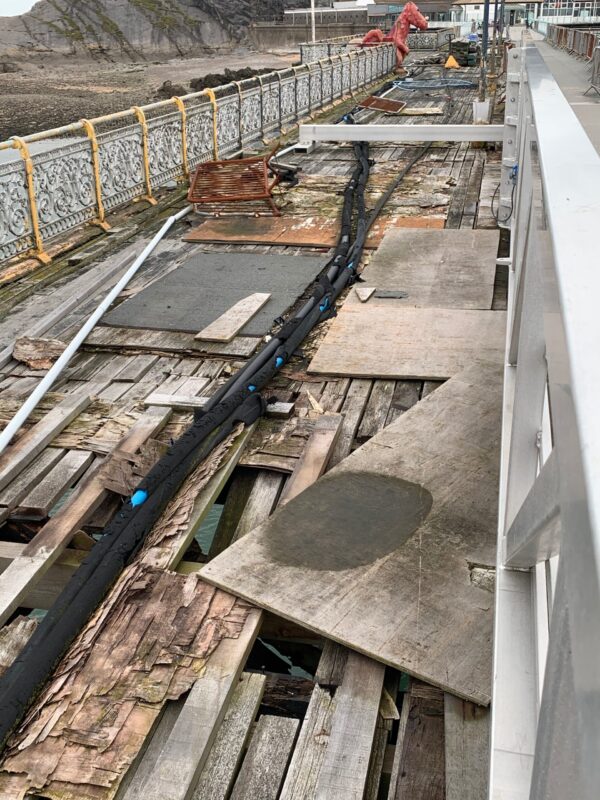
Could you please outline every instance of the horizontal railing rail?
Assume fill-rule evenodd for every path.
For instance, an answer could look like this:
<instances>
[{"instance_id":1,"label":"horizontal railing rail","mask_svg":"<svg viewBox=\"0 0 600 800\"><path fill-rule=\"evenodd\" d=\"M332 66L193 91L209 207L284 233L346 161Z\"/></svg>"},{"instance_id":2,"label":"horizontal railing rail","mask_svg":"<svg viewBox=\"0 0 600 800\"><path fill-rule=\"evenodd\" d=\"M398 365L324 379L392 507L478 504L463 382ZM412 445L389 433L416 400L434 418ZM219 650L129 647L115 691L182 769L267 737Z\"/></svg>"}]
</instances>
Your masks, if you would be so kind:
<instances>
[{"instance_id":1,"label":"horizontal railing rail","mask_svg":"<svg viewBox=\"0 0 600 800\"><path fill-rule=\"evenodd\" d=\"M395 51L391 44L356 50L258 77L130 109L0 143L0 263L32 252L43 262L48 262L47 242L90 221L107 228L106 213L142 197L154 203L156 191L184 178L199 164L210 159L235 157L251 142L271 139L316 111L337 102L385 76L395 66Z\"/></svg>"},{"instance_id":2,"label":"horizontal railing rail","mask_svg":"<svg viewBox=\"0 0 600 800\"><path fill-rule=\"evenodd\" d=\"M600 415L598 411L600 364L597 354L600 337L598 247L600 157L534 45L516 52L522 62L516 129L511 119L506 139L517 146L502 153L515 175L511 205L511 245L500 495L490 798L518 800L595 800L600 784L600 490Z\"/></svg>"}]
</instances>

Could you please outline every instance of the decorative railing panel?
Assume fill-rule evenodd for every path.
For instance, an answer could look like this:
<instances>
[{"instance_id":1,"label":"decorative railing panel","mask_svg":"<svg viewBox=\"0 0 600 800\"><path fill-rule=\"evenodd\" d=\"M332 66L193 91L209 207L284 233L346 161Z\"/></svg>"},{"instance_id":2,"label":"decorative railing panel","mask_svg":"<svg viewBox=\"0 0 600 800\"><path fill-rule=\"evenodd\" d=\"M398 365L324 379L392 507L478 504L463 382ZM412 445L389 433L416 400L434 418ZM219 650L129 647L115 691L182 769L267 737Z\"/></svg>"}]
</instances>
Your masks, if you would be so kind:
<instances>
[{"instance_id":1,"label":"decorative railing panel","mask_svg":"<svg viewBox=\"0 0 600 800\"><path fill-rule=\"evenodd\" d=\"M148 121L148 142L150 174L153 187L158 187L180 176L183 159L182 148L182 117L178 111L173 113L155 118Z\"/></svg>"},{"instance_id":2,"label":"decorative railing panel","mask_svg":"<svg viewBox=\"0 0 600 800\"><path fill-rule=\"evenodd\" d=\"M44 243L93 219L105 224L105 213L140 197L152 198L157 189L185 176L189 170L210 159L232 157L242 152L244 146L276 134L315 111L384 76L394 64L394 47L388 44L367 50L346 50L344 55L326 56L325 60L221 87L79 123L25 138L22 143L10 141L0 144L0 262L34 249L45 260ZM345 42L338 42L336 48L345 47Z\"/></svg>"},{"instance_id":3,"label":"decorative railing panel","mask_svg":"<svg viewBox=\"0 0 600 800\"><path fill-rule=\"evenodd\" d=\"M193 168L200 164L212 159L214 153L213 130L213 108L204 97L203 102L186 107L186 136L188 163L189 168Z\"/></svg>"},{"instance_id":4,"label":"decorative railing panel","mask_svg":"<svg viewBox=\"0 0 600 800\"><path fill-rule=\"evenodd\" d=\"M15 151L14 156L15 160L0 165L0 258L10 258L30 249L34 244L31 232L32 226L26 182L25 166L19 155Z\"/></svg>"},{"instance_id":5,"label":"decorative railing panel","mask_svg":"<svg viewBox=\"0 0 600 800\"><path fill-rule=\"evenodd\" d=\"M138 124L134 124L98 135L99 159L102 193L105 208L109 210L143 195L145 189L144 176L144 163L142 127Z\"/></svg>"}]
</instances>

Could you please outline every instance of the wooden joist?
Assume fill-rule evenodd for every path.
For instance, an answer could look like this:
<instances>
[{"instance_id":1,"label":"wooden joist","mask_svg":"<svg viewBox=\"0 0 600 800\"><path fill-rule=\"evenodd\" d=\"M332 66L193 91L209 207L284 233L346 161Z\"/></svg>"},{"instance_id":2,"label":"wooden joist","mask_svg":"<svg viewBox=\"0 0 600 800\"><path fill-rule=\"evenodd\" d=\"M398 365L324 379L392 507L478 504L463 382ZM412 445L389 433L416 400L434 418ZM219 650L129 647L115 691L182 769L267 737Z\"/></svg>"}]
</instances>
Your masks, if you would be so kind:
<instances>
[{"instance_id":1,"label":"wooden joist","mask_svg":"<svg viewBox=\"0 0 600 800\"><path fill-rule=\"evenodd\" d=\"M254 293L240 300L209 325L204 328L194 336L196 340L212 342L230 342L245 326L268 301L271 297L270 293Z\"/></svg>"},{"instance_id":2,"label":"wooden joist","mask_svg":"<svg viewBox=\"0 0 600 800\"><path fill-rule=\"evenodd\" d=\"M286 503L313 483L324 473L341 431L343 418L340 414L322 415L318 420L295 469L285 486L279 502L280 506Z\"/></svg>"}]
</instances>

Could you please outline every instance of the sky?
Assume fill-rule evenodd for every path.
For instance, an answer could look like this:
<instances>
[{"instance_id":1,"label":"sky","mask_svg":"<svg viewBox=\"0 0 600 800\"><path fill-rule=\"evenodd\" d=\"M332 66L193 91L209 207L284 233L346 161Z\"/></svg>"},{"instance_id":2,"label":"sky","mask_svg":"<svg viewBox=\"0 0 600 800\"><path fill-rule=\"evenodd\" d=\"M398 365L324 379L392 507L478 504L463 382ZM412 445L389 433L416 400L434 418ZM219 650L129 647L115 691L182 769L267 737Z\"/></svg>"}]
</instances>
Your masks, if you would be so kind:
<instances>
[{"instance_id":1,"label":"sky","mask_svg":"<svg viewBox=\"0 0 600 800\"><path fill-rule=\"evenodd\" d=\"M0 0L0 16L13 16L18 15L30 10L37 0Z\"/></svg>"}]
</instances>

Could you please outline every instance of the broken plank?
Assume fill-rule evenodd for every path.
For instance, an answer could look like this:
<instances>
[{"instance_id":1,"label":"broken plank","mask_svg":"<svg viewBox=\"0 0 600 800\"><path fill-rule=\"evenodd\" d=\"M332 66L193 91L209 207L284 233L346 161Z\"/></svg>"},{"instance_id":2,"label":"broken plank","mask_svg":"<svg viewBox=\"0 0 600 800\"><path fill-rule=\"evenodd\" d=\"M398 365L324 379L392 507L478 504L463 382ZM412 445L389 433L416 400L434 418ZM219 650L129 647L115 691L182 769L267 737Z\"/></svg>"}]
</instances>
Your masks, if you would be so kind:
<instances>
[{"instance_id":1,"label":"broken plank","mask_svg":"<svg viewBox=\"0 0 600 800\"><path fill-rule=\"evenodd\" d=\"M315 800L362 800L366 784L383 685L385 670L382 665L357 653L349 652L342 683L336 694L336 703L328 745L315 790Z\"/></svg>"},{"instance_id":2,"label":"broken plank","mask_svg":"<svg viewBox=\"0 0 600 800\"><path fill-rule=\"evenodd\" d=\"M300 720L280 716L262 715L259 719L231 795L231 800L277 800L295 740Z\"/></svg>"},{"instance_id":3,"label":"broken plank","mask_svg":"<svg viewBox=\"0 0 600 800\"><path fill-rule=\"evenodd\" d=\"M48 521L27 545L20 556L11 563L0 577L0 624L2 624L18 606L20 599L24 597L56 560L68 544L72 536L100 504L107 494L102 476L102 469L106 467L106 463L93 469L90 475L79 485L71 498L52 519ZM121 441L114 453L127 453L134 455L138 448L165 425L171 413L169 409L150 408L132 427Z\"/></svg>"},{"instance_id":4,"label":"broken plank","mask_svg":"<svg viewBox=\"0 0 600 800\"><path fill-rule=\"evenodd\" d=\"M490 710L445 693L444 698L444 721L446 800L478 800L486 796L488 787L490 724Z\"/></svg>"},{"instance_id":5,"label":"broken plank","mask_svg":"<svg viewBox=\"0 0 600 800\"><path fill-rule=\"evenodd\" d=\"M204 342L196 341L193 334L171 331L163 331L140 329L119 328L106 326L97 326L90 334L83 345L87 349L97 349L113 351L130 350L140 352L148 351L156 353L171 353L179 355L189 355L198 354L248 357L253 353L260 342L260 338L239 336L226 343Z\"/></svg>"},{"instance_id":6,"label":"broken plank","mask_svg":"<svg viewBox=\"0 0 600 800\"><path fill-rule=\"evenodd\" d=\"M333 415L323 415L317 420L312 433L292 474L288 480L280 498L279 505L283 505L302 492L306 488L317 480L324 472L341 431L343 421L343 417L338 414Z\"/></svg>"},{"instance_id":7,"label":"broken plank","mask_svg":"<svg viewBox=\"0 0 600 800\"><path fill-rule=\"evenodd\" d=\"M373 384L372 390L361 421L356 437L358 441L362 443L376 434L385 426L393 399L396 385L396 381L387 381L375 380Z\"/></svg>"},{"instance_id":8,"label":"broken plank","mask_svg":"<svg viewBox=\"0 0 600 800\"><path fill-rule=\"evenodd\" d=\"M403 746L395 795L390 795L389 800L445 800L444 721L444 697L442 691L417 681L412 681L410 692L404 699L409 705L407 725L403 741Z\"/></svg>"},{"instance_id":9,"label":"broken plank","mask_svg":"<svg viewBox=\"0 0 600 800\"><path fill-rule=\"evenodd\" d=\"M38 458L26 468L0 492L0 506L5 508L9 511L16 507L21 501L47 474L60 460L65 455L65 450L53 447L46 447L40 454Z\"/></svg>"},{"instance_id":10,"label":"broken plank","mask_svg":"<svg viewBox=\"0 0 600 800\"><path fill-rule=\"evenodd\" d=\"M184 394L166 394L155 390L144 399L144 406L159 406L170 407L179 410L191 410L204 407L209 401L210 397L203 397L191 396ZM267 404L265 414L270 417L286 419L292 415L295 405L294 403L288 403L277 402Z\"/></svg>"},{"instance_id":11,"label":"broken plank","mask_svg":"<svg viewBox=\"0 0 600 800\"><path fill-rule=\"evenodd\" d=\"M140 781L139 794L128 795L126 799L142 797L146 800L185 800L189 797L205 763L232 694L259 629L262 612L251 608L238 639L223 639L207 661L201 676L192 687L169 736L155 759L146 765L147 770Z\"/></svg>"},{"instance_id":12,"label":"broken plank","mask_svg":"<svg viewBox=\"0 0 600 800\"><path fill-rule=\"evenodd\" d=\"M9 668L25 646L38 624L37 620L19 616L9 624L0 629L0 676Z\"/></svg>"},{"instance_id":13,"label":"broken plank","mask_svg":"<svg viewBox=\"0 0 600 800\"><path fill-rule=\"evenodd\" d=\"M93 394L101 389L101 385L94 385L86 394L78 394L67 396L38 422L25 433L0 456L0 489L2 489L33 461L39 453L91 403Z\"/></svg>"},{"instance_id":14,"label":"broken plank","mask_svg":"<svg viewBox=\"0 0 600 800\"><path fill-rule=\"evenodd\" d=\"M368 380L352 380L341 409L344 419L341 432L339 436L330 460L330 465L334 466L348 456L351 451L354 439L371 391L372 382Z\"/></svg>"},{"instance_id":15,"label":"broken plank","mask_svg":"<svg viewBox=\"0 0 600 800\"><path fill-rule=\"evenodd\" d=\"M337 465L260 526L201 569L201 574L209 581L298 624L457 695L486 706L490 700L493 593L471 581L470 564L495 564L496 546L498 458L502 387L502 366L480 363L457 375Z\"/></svg>"},{"instance_id":16,"label":"broken plank","mask_svg":"<svg viewBox=\"0 0 600 800\"><path fill-rule=\"evenodd\" d=\"M280 495L285 478L281 473L271 471L261 470L255 481L233 537L232 542L240 539L267 519L274 509Z\"/></svg>"},{"instance_id":17,"label":"broken plank","mask_svg":"<svg viewBox=\"0 0 600 800\"><path fill-rule=\"evenodd\" d=\"M316 783L325 755L330 734L333 715L336 705L336 697L326 689L316 685L313 691L290 764L279 800L314 800Z\"/></svg>"},{"instance_id":18,"label":"broken plank","mask_svg":"<svg viewBox=\"0 0 600 800\"><path fill-rule=\"evenodd\" d=\"M271 296L270 293L253 293L234 304L223 314L195 335L195 339L200 340L218 342L230 342L268 301Z\"/></svg>"},{"instance_id":19,"label":"broken plank","mask_svg":"<svg viewBox=\"0 0 600 800\"><path fill-rule=\"evenodd\" d=\"M192 800L227 800L246 746L265 688L266 676L253 673L243 673L233 692L232 698L193 793Z\"/></svg>"},{"instance_id":20,"label":"broken plank","mask_svg":"<svg viewBox=\"0 0 600 800\"><path fill-rule=\"evenodd\" d=\"M363 303L367 302L373 295L376 291L376 287L361 287L357 286L355 289L355 293L359 300Z\"/></svg>"},{"instance_id":21,"label":"broken plank","mask_svg":"<svg viewBox=\"0 0 600 800\"><path fill-rule=\"evenodd\" d=\"M28 495L21 500L14 516L34 518L45 518L56 503L63 495L67 489L73 486L91 464L94 458L92 452L71 450L62 458Z\"/></svg>"}]
</instances>

